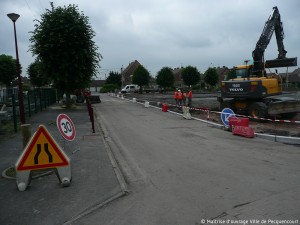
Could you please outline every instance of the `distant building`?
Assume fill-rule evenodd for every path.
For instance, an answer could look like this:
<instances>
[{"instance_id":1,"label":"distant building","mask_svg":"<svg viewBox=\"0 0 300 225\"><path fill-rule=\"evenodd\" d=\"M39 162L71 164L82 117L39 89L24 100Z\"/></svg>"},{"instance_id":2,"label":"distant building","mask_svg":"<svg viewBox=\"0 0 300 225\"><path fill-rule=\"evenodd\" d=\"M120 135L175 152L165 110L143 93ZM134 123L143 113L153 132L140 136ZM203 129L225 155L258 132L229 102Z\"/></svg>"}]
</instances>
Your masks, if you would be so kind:
<instances>
[{"instance_id":1,"label":"distant building","mask_svg":"<svg viewBox=\"0 0 300 225\"><path fill-rule=\"evenodd\" d=\"M101 86L103 86L105 84L106 80L92 80L89 90L92 92L99 92L101 88Z\"/></svg>"},{"instance_id":2,"label":"distant building","mask_svg":"<svg viewBox=\"0 0 300 225\"><path fill-rule=\"evenodd\" d=\"M136 68L141 65L136 59L135 61L134 61L130 63L129 64L121 73L122 85L122 87L128 84L131 84L132 83L132 79L133 73Z\"/></svg>"},{"instance_id":3,"label":"distant building","mask_svg":"<svg viewBox=\"0 0 300 225\"><path fill-rule=\"evenodd\" d=\"M293 84L300 83L300 70L299 68L290 73L288 73L288 78L286 75L286 73L280 73L280 75L284 78L286 78L287 77L286 82L293 83Z\"/></svg>"},{"instance_id":4,"label":"distant building","mask_svg":"<svg viewBox=\"0 0 300 225\"><path fill-rule=\"evenodd\" d=\"M174 75L174 86L180 88L184 86L183 80L181 75L182 69L183 68L181 68L177 67L179 68L174 68L172 71Z\"/></svg>"},{"instance_id":5,"label":"distant building","mask_svg":"<svg viewBox=\"0 0 300 225\"><path fill-rule=\"evenodd\" d=\"M224 66L222 67L217 67L216 69L218 76L218 78L219 82L218 80L219 85L221 85L221 81L225 80L226 73L227 75L230 69L228 67Z\"/></svg>"}]
</instances>

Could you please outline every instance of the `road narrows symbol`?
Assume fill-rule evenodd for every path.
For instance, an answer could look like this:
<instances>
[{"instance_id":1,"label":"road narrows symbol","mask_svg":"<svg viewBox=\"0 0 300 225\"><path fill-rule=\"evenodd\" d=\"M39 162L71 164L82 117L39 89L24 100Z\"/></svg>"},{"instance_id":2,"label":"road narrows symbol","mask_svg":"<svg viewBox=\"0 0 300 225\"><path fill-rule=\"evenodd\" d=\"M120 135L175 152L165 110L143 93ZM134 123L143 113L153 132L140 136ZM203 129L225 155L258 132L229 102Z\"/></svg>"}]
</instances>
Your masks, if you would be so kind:
<instances>
[{"instance_id":1,"label":"road narrows symbol","mask_svg":"<svg viewBox=\"0 0 300 225\"><path fill-rule=\"evenodd\" d=\"M44 146L45 151L48 156L49 162L50 163L54 162L53 161L52 155L48 149L48 143L45 143Z\"/></svg>"},{"instance_id":2,"label":"road narrows symbol","mask_svg":"<svg viewBox=\"0 0 300 225\"><path fill-rule=\"evenodd\" d=\"M51 163L53 162L53 158L51 153L50 152L48 148L48 143L45 143L44 146L44 150L46 153L48 157L48 162ZM41 149L41 144L37 144L37 151L34 157L34 164L39 164L38 161L39 161L38 159L40 154L42 150Z\"/></svg>"},{"instance_id":3,"label":"road narrows symbol","mask_svg":"<svg viewBox=\"0 0 300 225\"><path fill-rule=\"evenodd\" d=\"M41 144L37 144L37 151L34 157L34 164L38 164L38 159L39 155L41 152Z\"/></svg>"}]
</instances>

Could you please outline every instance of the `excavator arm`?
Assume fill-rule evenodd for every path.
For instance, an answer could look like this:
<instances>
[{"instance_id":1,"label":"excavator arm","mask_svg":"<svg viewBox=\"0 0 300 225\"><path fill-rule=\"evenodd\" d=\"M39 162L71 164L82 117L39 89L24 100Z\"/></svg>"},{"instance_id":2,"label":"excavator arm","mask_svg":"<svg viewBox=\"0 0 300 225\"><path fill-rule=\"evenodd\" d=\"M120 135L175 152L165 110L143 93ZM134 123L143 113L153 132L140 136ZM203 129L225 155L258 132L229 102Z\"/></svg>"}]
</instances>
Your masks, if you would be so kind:
<instances>
[{"instance_id":1,"label":"excavator arm","mask_svg":"<svg viewBox=\"0 0 300 225\"><path fill-rule=\"evenodd\" d=\"M283 42L284 36L283 26L281 20L278 8L275 5L271 14L266 22L261 35L256 45L255 49L252 53L254 63L253 68L253 73L258 76L264 75L263 74L265 67L270 68L280 67L297 66L297 58L286 58L287 51L285 50ZM278 48L278 55L277 59L264 61L264 53L273 35L275 30L275 34Z\"/></svg>"}]
</instances>

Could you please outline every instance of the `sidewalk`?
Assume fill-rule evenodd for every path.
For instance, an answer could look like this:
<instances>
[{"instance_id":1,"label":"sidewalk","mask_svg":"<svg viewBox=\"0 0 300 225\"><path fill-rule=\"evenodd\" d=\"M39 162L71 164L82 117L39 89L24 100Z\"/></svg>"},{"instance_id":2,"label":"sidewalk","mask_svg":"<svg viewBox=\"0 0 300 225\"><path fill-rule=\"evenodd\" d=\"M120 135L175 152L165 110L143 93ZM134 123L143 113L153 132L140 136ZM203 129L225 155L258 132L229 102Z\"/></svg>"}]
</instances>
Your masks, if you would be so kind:
<instances>
[{"instance_id":1,"label":"sidewalk","mask_svg":"<svg viewBox=\"0 0 300 225\"><path fill-rule=\"evenodd\" d=\"M15 180L1 177L0 188L0 204L1 208L0 213L0 225L13 225L17 224L28 225L39 225L70 224L72 220L83 215L107 202L121 196L125 193L122 189L113 166L101 133L96 125L96 133L93 135L86 105L79 106L75 109L70 110L62 109L57 105L53 105L46 110L37 114L30 118L26 118L28 123L32 125L31 130L33 135L40 123L44 125L70 158L72 167L72 181L70 186L63 188L60 184L58 179L54 173L32 180L31 184L25 192L20 192L17 188ZM21 134L19 133L9 139L0 143L0 169L1 173L7 168L13 166L17 160L21 152L22 143ZM67 142L62 139L56 126L56 116L61 113L67 114L71 119L75 125L76 131L76 139L72 142Z\"/></svg>"}]
</instances>

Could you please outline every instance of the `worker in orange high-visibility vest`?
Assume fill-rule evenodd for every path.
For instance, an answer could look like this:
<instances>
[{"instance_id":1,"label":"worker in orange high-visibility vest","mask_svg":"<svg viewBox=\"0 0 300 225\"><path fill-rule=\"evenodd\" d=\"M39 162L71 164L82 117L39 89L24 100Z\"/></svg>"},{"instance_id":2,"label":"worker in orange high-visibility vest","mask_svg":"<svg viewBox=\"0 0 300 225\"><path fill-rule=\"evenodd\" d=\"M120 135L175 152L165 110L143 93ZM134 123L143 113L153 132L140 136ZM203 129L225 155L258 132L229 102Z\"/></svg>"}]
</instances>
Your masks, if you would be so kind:
<instances>
[{"instance_id":1,"label":"worker in orange high-visibility vest","mask_svg":"<svg viewBox=\"0 0 300 225\"><path fill-rule=\"evenodd\" d=\"M177 97L178 91L179 90L175 89L174 96L175 104L178 105L178 101Z\"/></svg>"},{"instance_id":2,"label":"worker in orange high-visibility vest","mask_svg":"<svg viewBox=\"0 0 300 225\"><path fill-rule=\"evenodd\" d=\"M186 106L186 101L187 95L186 91L182 91L182 101L184 106Z\"/></svg>"},{"instance_id":3,"label":"worker in orange high-visibility vest","mask_svg":"<svg viewBox=\"0 0 300 225\"><path fill-rule=\"evenodd\" d=\"M178 105L182 105L182 103L183 95L181 90L178 90L177 95Z\"/></svg>"},{"instance_id":4,"label":"worker in orange high-visibility vest","mask_svg":"<svg viewBox=\"0 0 300 225\"><path fill-rule=\"evenodd\" d=\"M192 105L192 90L190 89L187 96L188 98L188 107L191 107Z\"/></svg>"}]
</instances>

